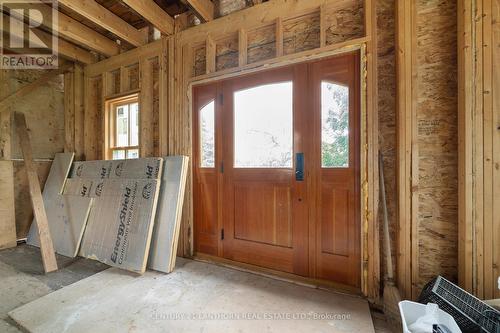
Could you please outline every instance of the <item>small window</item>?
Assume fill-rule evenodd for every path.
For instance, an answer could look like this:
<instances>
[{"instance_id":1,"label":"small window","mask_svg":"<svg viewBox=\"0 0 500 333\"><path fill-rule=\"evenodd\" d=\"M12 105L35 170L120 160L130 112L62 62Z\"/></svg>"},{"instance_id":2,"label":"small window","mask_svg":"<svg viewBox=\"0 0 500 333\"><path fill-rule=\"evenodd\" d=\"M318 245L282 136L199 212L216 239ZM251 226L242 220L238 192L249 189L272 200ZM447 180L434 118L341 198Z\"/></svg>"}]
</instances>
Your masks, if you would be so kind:
<instances>
[{"instance_id":1,"label":"small window","mask_svg":"<svg viewBox=\"0 0 500 333\"><path fill-rule=\"evenodd\" d=\"M107 102L108 108L108 117L109 129L108 148L109 146L108 158L115 159L133 159L139 157L139 107L137 95L134 95Z\"/></svg>"},{"instance_id":2,"label":"small window","mask_svg":"<svg viewBox=\"0 0 500 333\"><path fill-rule=\"evenodd\" d=\"M199 111L200 149L200 167L205 168L215 168L215 102L216 101L212 100Z\"/></svg>"},{"instance_id":3,"label":"small window","mask_svg":"<svg viewBox=\"0 0 500 333\"><path fill-rule=\"evenodd\" d=\"M293 83L289 81L279 83L269 84L235 92L234 97L234 168L292 168L293 142Z\"/></svg>"},{"instance_id":4,"label":"small window","mask_svg":"<svg viewBox=\"0 0 500 333\"><path fill-rule=\"evenodd\" d=\"M321 85L321 114L322 132L321 136L322 168L345 168L349 167L349 88L345 86L324 81Z\"/></svg>"}]
</instances>

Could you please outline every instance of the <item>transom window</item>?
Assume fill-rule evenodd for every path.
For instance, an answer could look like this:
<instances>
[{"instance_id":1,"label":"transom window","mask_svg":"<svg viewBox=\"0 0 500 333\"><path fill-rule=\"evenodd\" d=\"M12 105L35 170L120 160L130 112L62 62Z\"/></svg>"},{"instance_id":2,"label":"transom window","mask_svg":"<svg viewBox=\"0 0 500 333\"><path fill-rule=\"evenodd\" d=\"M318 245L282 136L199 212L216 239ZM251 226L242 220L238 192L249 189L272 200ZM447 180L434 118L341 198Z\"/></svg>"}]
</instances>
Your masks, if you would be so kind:
<instances>
[{"instance_id":1,"label":"transom window","mask_svg":"<svg viewBox=\"0 0 500 333\"><path fill-rule=\"evenodd\" d=\"M137 95L134 95L108 102L108 107L109 139L108 159L133 159L139 157L139 107Z\"/></svg>"}]
</instances>

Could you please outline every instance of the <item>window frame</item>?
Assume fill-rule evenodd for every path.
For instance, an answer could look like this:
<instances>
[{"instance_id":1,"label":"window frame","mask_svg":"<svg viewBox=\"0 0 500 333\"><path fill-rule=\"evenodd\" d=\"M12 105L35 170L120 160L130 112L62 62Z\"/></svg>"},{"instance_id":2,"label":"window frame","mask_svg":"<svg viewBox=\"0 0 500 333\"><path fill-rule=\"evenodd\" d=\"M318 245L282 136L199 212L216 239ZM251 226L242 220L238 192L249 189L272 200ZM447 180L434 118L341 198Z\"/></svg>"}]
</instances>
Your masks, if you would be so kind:
<instances>
[{"instance_id":1,"label":"window frame","mask_svg":"<svg viewBox=\"0 0 500 333\"><path fill-rule=\"evenodd\" d=\"M131 94L128 94L124 96L116 97L105 101L105 108L106 112L105 121L105 141L104 139L105 147L105 160L113 160L113 152L116 151L122 150L126 153L123 159L131 159L127 157L127 152L131 150L138 150L139 156L140 158L140 147L141 135L140 118L141 118L139 93L135 93ZM121 106L134 104L137 103L138 107L138 115L137 119L139 124L138 133L138 145L116 146L115 144L117 141L117 134L116 130L117 124L117 108ZM128 143L130 144L131 123L130 118L130 106L128 109L129 114L128 129Z\"/></svg>"}]
</instances>

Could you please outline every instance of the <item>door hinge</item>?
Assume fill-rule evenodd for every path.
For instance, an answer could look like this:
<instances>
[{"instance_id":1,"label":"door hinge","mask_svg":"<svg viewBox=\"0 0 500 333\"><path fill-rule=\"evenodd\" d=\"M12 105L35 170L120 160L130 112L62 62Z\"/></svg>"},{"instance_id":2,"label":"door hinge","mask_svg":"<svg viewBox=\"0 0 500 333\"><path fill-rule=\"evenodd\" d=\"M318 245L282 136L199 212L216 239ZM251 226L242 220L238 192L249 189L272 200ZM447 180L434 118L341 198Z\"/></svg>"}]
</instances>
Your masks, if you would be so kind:
<instances>
[{"instance_id":1,"label":"door hinge","mask_svg":"<svg viewBox=\"0 0 500 333\"><path fill-rule=\"evenodd\" d=\"M224 162L221 162L220 169L220 173L224 173Z\"/></svg>"},{"instance_id":2,"label":"door hinge","mask_svg":"<svg viewBox=\"0 0 500 333\"><path fill-rule=\"evenodd\" d=\"M221 229L221 240L224 240L224 229Z\"/></svg>"},{"instance_id":3,"label":"door hinge","mask_svg":"<svg viewBox=\"0 0 500 333\"><path fill-rule=\"evenodd\" d=\"M219 95L220 104L223 105L224 103L224 95L222 94Z\"/></svg>"}]
</instances>

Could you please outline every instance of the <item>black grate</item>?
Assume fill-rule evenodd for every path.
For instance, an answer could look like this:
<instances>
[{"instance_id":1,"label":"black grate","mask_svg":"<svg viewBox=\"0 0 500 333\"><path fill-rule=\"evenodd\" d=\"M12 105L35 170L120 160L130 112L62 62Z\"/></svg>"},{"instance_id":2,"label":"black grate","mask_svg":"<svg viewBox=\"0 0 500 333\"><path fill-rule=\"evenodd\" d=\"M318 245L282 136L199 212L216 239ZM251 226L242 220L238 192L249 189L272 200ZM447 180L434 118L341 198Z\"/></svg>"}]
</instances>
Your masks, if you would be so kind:
<instances>
[{"instance_id":1,"label":"black grate","mask_svg":"<svg viewBox=\"0 0 500 333\"><path fill-rule=\"evenodd\" d=\"M440 309L448 313L454 318L461 330L465 333L477 333L481 332L488 333L500 333L500 313L496 310L472 295L447 280L440 275L427 284L422 291L419 298L419 303L434 303L438 305Z\"/></svg>"}]
</instances>

